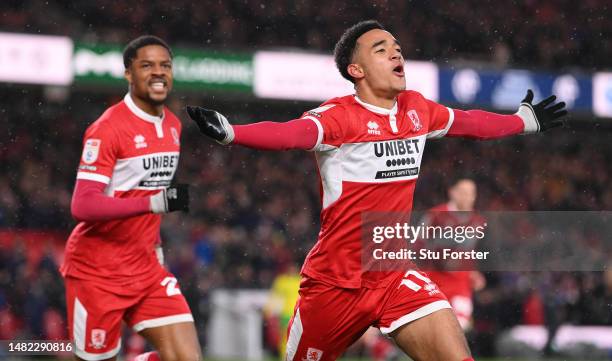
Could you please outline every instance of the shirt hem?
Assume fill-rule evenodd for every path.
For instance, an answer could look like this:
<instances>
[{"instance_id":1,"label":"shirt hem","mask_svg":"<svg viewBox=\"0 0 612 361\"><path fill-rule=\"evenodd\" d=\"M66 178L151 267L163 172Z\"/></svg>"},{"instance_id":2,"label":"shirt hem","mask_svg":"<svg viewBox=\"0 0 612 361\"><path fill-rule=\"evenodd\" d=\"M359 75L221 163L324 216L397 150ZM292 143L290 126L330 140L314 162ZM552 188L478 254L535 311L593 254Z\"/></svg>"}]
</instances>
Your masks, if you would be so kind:
<instances>
[{"instance_id":1,"label":"shirt hem","mask_svg":"<svg viewBox=\"0 0 612 361\"><path fill-rule=\"evenodd\" d=\"M375 289L386 288L396 279L399 277L403 277L404 271L393 271L388 274L388 276L375 280L369 280L362 278L356 281L350 280L344 280L328 276L312 270L302 270L301 275L331 286L340 288L351 289L362 289L360 288Z\"/></svg>"}]
</instances>

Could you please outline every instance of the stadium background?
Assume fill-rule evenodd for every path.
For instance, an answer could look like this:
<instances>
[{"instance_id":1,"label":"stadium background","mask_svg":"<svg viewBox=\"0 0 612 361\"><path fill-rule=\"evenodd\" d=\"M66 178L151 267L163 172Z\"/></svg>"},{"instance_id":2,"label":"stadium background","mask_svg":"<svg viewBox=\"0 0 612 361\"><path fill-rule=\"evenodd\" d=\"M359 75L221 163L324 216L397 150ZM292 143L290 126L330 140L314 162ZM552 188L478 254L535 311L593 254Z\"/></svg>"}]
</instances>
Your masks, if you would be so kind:
<instances>
[{"instance_id":1,"label":"stadium background","mask_svg":"<svg viewBox=\"0 0 612 361\"><path fill-rule=\"evenodd\" d=\"M376 18L388 26L402 44L406 59L433 62L437 83L433 91L440 102L462 108L485 108L511 112L507 102L518 104L527 86L539 87L541 94L560 88L574 103L568 128L547 134L487 142L449 140L430 142L415 196L415 209L425 209L444 201L449 180L459 175L471 175L479 184L478 210L609 210L612 206L612 148L608 136L612 114L612 82L606 68L610 69L612 16L607 0L498 2L478 1L327 1L323 7L318 2L279 0L262 3L249 1L195 2L179 0L126 3L110 1L9 1L0 3L0 32L57 35L69 38L75 55L80 48L100 53L120 47L139 34L151 33L166 39L178 55L183 49L186 57L251 62L264 50L282 56L279 70L291 80L305 75L304 65L290 56L328 55L343 29L361 19ZM318 182L312 155L305 152L268 153L233 147L226 149L201 138L182 110L185 104L204 104L225 113L230 120L241 123L262 120L286 121L319 104L317 100L295 88L256 83L258 65L251 63L250 71L209 80L177 82L169 106L184 122L179 180L192 184L192 212L188 215L166 215L162 229L167 263L178 279L193 311L202 345L208 345L212 293L219 289L266 289L290 263L300 263L314 242L318 231ZM0 115L3 127L0 136L0 340L25 339L65 339L63 285L57 270L65 237L74 225L68 209L84 130L108 106L122 99L126 85L109 74L73 73L69 80L15 79L8 74L24 60L26 72L34 63L44 69L51 53L11 54L6 43L0 46ZM500 272L487 274L487 288L475 295L475 330L469 337L476 356L493 357L500 353L495 340L516 325L612 325L612 276L602 272L583 273L561 272ZM583 359L612 357L583 345L584 349L573 350ZM506 98L486 97L484 93L498 91L506 78ZM351 353L359 358L364 352L357 346ZM552 83L563 74L566 84ZM529 353L521 344L514 348Z\"/></svg>"}]
</instances>

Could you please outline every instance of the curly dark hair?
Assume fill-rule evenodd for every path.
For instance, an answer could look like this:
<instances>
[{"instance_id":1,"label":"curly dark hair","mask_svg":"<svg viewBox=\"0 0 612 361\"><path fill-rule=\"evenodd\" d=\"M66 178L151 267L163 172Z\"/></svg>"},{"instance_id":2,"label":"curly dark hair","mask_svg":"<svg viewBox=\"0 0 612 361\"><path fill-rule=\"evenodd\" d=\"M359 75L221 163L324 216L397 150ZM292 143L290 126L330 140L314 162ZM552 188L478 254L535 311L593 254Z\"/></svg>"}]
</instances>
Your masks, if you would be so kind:
<instances>
[{"instance_id":1,"label":"curly dark hair","mask_svg":"<svg viewBox=\"0 0 612 361\"><path fill-rule=\"evenodd\" d=\"M347 68L351 62L357 47L357 39L362 35L370 30L377 29L386 30L378 21L372 20L365 20L367 21L362 21L352 26L345 31L335 46L334 51L334 56L336 65L342 76L346 79L354 83L354 79L349 74Z\"/></svg>"}]
</instances>

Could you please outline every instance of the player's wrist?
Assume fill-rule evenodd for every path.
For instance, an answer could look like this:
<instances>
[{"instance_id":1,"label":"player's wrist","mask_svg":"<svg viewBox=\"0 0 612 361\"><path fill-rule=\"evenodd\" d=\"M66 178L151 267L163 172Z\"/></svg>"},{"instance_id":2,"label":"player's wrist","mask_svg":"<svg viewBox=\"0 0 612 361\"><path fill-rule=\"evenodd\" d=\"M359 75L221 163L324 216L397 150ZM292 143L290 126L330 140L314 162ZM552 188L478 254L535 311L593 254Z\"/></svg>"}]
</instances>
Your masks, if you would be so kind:
<instances>
[{"instance_id":1,"label":"player's wrist","mask_svg":"<svg viewBox=\"0 0 612 361\"><path fill-rule=\"evenodd\" d=\"M225 140L226 144L225 142L226 145L229 144L233 143L235 139L235 132L234 125L233 125L228 122L227 125L228 130L228 134Z\"/></svg>"},{"instance_id":2,"label":"player's wrist","mask_svg":"<svg viewBox=\"0 0 612 361\"><path fill-rule=\"evenodd\" d=\"M220 113L216 112L217 119L219 120L219 124L222 130L220 133L220 136L225 136L221 139L215 141L223 145L229 145L234 141L235 137L235 133L233 125L229 123L226 117Z\"/></svg>"},{"instance_id":3,"label":"player's wrist","mask_svg":"<svg viewBox=\"0 0 612 361\"><path fill-rule=\"evenodd\" d=\"M556 96L552 95L541 101L533 105L534 94L532 90L528 90L526 96L522 101L516 114L523 120L525 126L523 133L532 133L544 131L556 127L562 126L564 121L561 119L567 115L566 104L562 102L555 103Z\"/></svg>"},{"instance_id":4,"label":"player's wrist","mask_svg":"<svg viewBox=\"0 0 612 361\"><path fill-rule=\"evenodd\" d=\"M522 103L519 107L518 111L515 114L522 120L524 125L523 134L527 134L534 133L538 132L540 130L540 126L533 109L531 105L526 103Z\"/></svg>"},{"instance_id":5,"label":"player's wrist","mask_svg":"<svg viewBox=\"0 0 612 361\"><path fill-rule=\"evenodd\" d=\"M216 142L222 145L228 145L234 142L235 138L235 130L233 125L226 121L227 122L225 122L221 124L224 130L225 135L223 139L217 140L215 139Z\"/></svg>"},{"instance_id":6,"label":"player's wrist","mask_svg":"<svg viewBox=\"0 0 612 361\"><path fill-rule=\"evenodd\" d=\"M150 197L150 211L157 214L179 211L189 212L189 193L187 184L174 184L169 187Z\"/></svg>"},{"instance_id":7,"label":"player's wrist","mask_svg":"<svg viewBox=\"0 0 612 361\"><path fill-rule=\"evenodd\" d=\"M161 190L160 192L154 195L149 198L150 206L150 210L151 212L156 214L167 213L168 211L167 196L166 198L165 190Z\"/></svg>"}]
</instances>

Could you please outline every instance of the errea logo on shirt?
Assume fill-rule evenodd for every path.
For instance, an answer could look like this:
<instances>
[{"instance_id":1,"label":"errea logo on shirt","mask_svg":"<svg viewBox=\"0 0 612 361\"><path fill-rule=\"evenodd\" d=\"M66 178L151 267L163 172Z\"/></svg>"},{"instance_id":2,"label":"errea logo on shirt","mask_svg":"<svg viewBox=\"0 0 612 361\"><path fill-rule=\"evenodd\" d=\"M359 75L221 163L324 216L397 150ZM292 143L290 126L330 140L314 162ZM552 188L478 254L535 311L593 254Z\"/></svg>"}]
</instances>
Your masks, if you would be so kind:
<instances>
[{"instance_id":1,"label":"errea logo on shirt","mask_svg":"<svg viewBox=\"0 0 612 361\"><path fill-rule=\"evenodd\" d=\"M133 140L134 140L136 149L140 149L145 148L147 147L147 143L145 142L145 138L144 136L139 134L140 135L136 135Z\"/></svg>"},{"instance_id":2,"label":"errea logo on shirt","mask_svg":"<svg viewBox=\"0 0 612 361\"><path fill-rule=\"evenodd\" d=\"M368 130L368 134L375 135L381 135L381 131L379 129L379 125L374 121L369 121L367 124Z\"/></svg>"}]
</instances>

